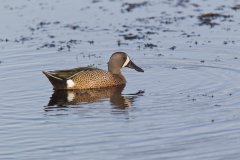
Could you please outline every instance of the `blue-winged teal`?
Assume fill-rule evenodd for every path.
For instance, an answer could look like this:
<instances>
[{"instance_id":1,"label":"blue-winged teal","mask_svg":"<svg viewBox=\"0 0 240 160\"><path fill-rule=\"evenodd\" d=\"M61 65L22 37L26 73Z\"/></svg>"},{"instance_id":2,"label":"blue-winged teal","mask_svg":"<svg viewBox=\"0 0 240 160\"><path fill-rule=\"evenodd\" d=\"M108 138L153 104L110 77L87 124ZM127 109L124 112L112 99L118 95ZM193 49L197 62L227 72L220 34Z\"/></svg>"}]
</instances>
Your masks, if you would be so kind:
<instances>
[{"instance_id":1,"label":"blue-winged teal","mask_svg":"<svg viewBox=\"0 0 240 160\"><path fill-rule=\"evenodd\" d=\"M43 72L47 77L53 86L54 89L85 89L96 88L109 87L113 86L122 85L126 83L126 81L120 70L120 69L124 67L128 67L134 69L139 72L144 72L144 70L139 67L132 62L127 54L123 52L117 52L113 54L112 55L108 63L108 71L100 70L102 69L87 67L83 67L65 70L49 71L48 72L44 71Z\"/></svg>"}]
</instances>

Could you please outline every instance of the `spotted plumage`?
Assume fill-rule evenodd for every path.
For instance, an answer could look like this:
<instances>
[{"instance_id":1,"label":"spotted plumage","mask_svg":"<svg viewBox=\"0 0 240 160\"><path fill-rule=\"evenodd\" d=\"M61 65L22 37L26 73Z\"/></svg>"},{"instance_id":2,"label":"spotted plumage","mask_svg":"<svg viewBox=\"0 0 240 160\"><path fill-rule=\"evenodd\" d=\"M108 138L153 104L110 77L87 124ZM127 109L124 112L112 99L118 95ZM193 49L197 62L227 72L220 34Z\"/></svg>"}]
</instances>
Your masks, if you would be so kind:
<instances>
[{"instance_id":1,"label":"spotted plumage","mask_svg":"<svg viewBox=\"0 0 240 160\"><path fill-rule=\"evenodd\" d=\"M143 72L143 70L137 66L132 62L127 54L123 52L116 52L111 56L109 61L108 64L108 71L106 71L96 68L87 67L83 67L65 70L49 71L43 71L43 72L47 77L52 84L54 89L83 89L98 88L109 87L113 86L122 85L126 83L126 81L120 70L123 67L127 67L135 69L136 71Z\"/></svg>"}]
</instances>

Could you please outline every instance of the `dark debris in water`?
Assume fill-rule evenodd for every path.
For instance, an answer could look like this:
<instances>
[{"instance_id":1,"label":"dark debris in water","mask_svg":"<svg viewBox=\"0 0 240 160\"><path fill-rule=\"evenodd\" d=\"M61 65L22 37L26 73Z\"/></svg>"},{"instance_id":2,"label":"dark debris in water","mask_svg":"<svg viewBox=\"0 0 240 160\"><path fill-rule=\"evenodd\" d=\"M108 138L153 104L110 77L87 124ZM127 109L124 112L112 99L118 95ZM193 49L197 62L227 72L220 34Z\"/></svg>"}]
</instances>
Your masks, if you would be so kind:
<instances>
[{"instance_id":1,"label":"dark debris in water","mask_svg":"<svg viewBox=\"0 0 240 160\"><path fill-rule=\"evenodd\" d=\"M81 54L83 58L93 58L91 57L96 58L101 58L101 56L94 54L89 54L79 53ZM88 67L94 67L95 65L96 64L92 64L88 65Z\"/></svg>"},{"instance_id":2,"label":"dark debris in water","mask_svg":"<svg viewBox=\"0 0 240 160\"><path fill-rule=\"evenodd\" d=\"M176 46L173 46L168 49L172 50L175 50L176 48Z\"/></svg>"},{"instance_id":3,"label":"dark debris in water","mask_svg":"<svg viewBox=\"0 0 240 160\"><path fill-rule=\"evenodd\" d=\"M11 40L7 38L1 39L0 37L0 42L9 42L22 43L22 44L27 41L30 41L34 39L35 38L31 37L20 36L20 38L15 38L15 40Z\"/></svg>"},{"instance_id":4,"label":"dark debris in water","mask_svg":"<svg viewBox=\"0 0 240 160\"><path fill-rule=\"evenodd\" d=\"M164 55L160 53L155 56L160 56L158 57L163 56L164 56Z\"/></svg>"},{"instance_id":5,"label":"dark debris in water","mask_svg":"<svg viewBox=\"0 0 240 160\"><path fill-rule=\"evenodd\" d=\"M51 43L46 43L40 47L36 49L47 48L52 48L56 47L55 43L53 42Z\"/></svg>"},{"instance_id":6,"label":"dark debris in water","mask_svg":"<svg viewBox=\"0 0 240 160\"><path fill-rule=\"evenodd\" d=\"M54 21L53 24L56 25L60 24L60 21Z\"/></svg>"},{"instance_id":7,"label":"dark debris in water","mask_svg":"<svg viewBox=\"0 0 240 160\"><path fill-rule=\"evenodd\" d=\"M148 31L146 32L144 33L148 35L154 35L159 33L151 31L150 31Z\"/></svg>"},{"instance_id":8,"label":"dark debris in water","mask_svg":"<svg viewBox=\"0 0 240 160\"><path fill-rule=\"evenodd\" d=\"M145 2L137 3L127 3L127 2L122 4L122 8L121 11L124 12L131 12L135 9L140 7L145 6L149 4L147 1L143 1Z\"/></svg>"},{"instance_id":9,"label":"dark debris in water","mask_svg":"<svg viewBox=\"0 0 240 160\"><path fill-rule=\"evenodd\" d=\"M201 96L209 98L214 98L214 95L212 94L201 94Z\"/></svg>"},{"instance_id":10,"label":"dark debris in water","mask_svg":"<svg viewBox=\"0 0 240 160\"><path fill-rule=\"evenodd\" d=\"M0 42L9 42L9 39L7 38L3 38L5 39L0 39Z\"/></svg>"},{"instance_id":11,"label":"dark debris in water","mask_svg":"<svg viewBox=\"0 0 240 160\"><path fill-rule=\"evenodd\" d=\"M94 41L93 40L89 40L88 43L92 45L94 44Z\"/></svg>"},{"instance_id":12,"label":"dark debris in water","mask_svg":"<svg viewBox=\"0 0 240 160\"><path fill-rule=\"evenodd\" d=\"M177 32L181 36L185 38L200 37L200 34L193 32L187 32L187 30L178 30L178 28L174 28L172 25L176 26L183 20L190 18L194 18L196 21L196 16L193 12L191 15L184 15L186 12L179 10L174 11L175 15L170 12L162 10L158 12L160 14L146 14L146 17L142 15L137 15L133 20L134 23L120 23L119 28L114 28L113 31L119 32L118 36L123 37L122 41L116 40L118 46L127 45L129 41L138 40L143 40L145 42L137 45L145 49L148 48L152 49L158 47L158 41L152 41L154 39L154 35L160 35L164 32ZM59 51L70 50L76 45L81 43L82 41L78 40L60 41L55 40L60 36L55 37L57 34L53 32L46 32L47 41L41 42L38 49L47 48L55 48ZM210 12L201 14L197 17L199 21L199 26L206 25L213 27L225 21L230 21L232 16L230 15L220 13L212 13ZM40 31L47 31L52 26L61 24L63 22L57 21L51 21L47 20L45 21L37 21L36 25L31 27L27 26L33 36L34 35L38 35ZM143 8L147 6L153 6L153 3L143 0L135 3L130 1L126 2L122 2L121 8L120 8L122 12L132 12L138 8ZM91 25L82 26L81 23L74 22L70 24L63 24L59 27L66 28L71 30L84 31L95 30L94 26L92 29ZM172 5L178 4L175 6L200 8L201 6L199 4L193 3L189 0L176 0ZM24 35L19 38L16 38L10 41L12 42L21 43L35 39L33 37ZM217 7L224 8L236 10L240 10L240 3L231 7L222 5ZM95 28L97 31L107 31L111 32L111 28L112 24L109 24L110 28L106 29L101 28L101 25ZM83 41L92 45L94 44L94 40L90 39L91 40L83 40ZM191 40L192 44L201 45L201 41ZM225 46L234 42L227 41L222 41ZM92 0L92 3L97 3L102 2L102 0ZM9 42L8 38L4 39L3 37L0 42ZM173 46L168 49L175 50L177 46ZM173 1L162 2L172 4ZM151 42L146 41L152 37ZM91 7L85 7L89 9ZM170 35L175 33L169 33ZM198 10L197 16L199 12ZM37 32L36 34L33 32Z\"/></svg>"},{"instance_id":13,"label":"dark debris in water","mask_svg":"<svg viewBox=\"0 0 240 160\"><path fill-rule=\"evenodd\" d=\"M224 46L225 45L230 44L235 44L235 41L231 40L233 41L229 40L227 41L223 41Z\"/></svg>"},{"instance_id":14,"label":"dark debris in water","mask_svg":"<svg viewBox=\"0 0 240 160\"><path fill-rule=\"evenodd\" d=\"M39 49L48 48L53 48L58 47L57 51L63 51L65 50L70 51L72 47L81 43L83 41L79 40L71 39L68 41L59 41L55 42L57 41L51 41L53 42L43 44L41 47L37 48L39 51Z\"/></svg>"},{"instance_id":15,"label":"dark debris in water","mask_svg":"<svg viewBox=\"0 0 240 160\"><path fill-rule=\"evenodd\" d=\"M137 21L144 23L148 23L152 20L155 20L157 18L153 16L152 17L138 18L136 18L136 22Z\"/></svg>"},{"instance_id":16,"label":"dark debris in water","mask_svg":"<svg viewBox=\"0 0 240 160\"><path fill-rule=\"evenodd\" d=\"M38 25L41 29L43 27L51 24L51 22L42 22L44 21L40 22Z\"/></svg>"},{"instance_id":17,"label":"dark debris in water","mask_svg":"<svg viewBox=\"0 0 240 160\"><path fill-rule=\"evenodd\" d=\"M22 43L22 44L27 41L30 41L34 39L33 37L26 37L22 36L19 38L14 40L14 42L18 43Z\"/></svg>"},{"instance_id":18,"label":"dark debris in water","mask_svg":"<svg viewBox=\"0 0 240 160\"><path fill-rule=\"evenodd\" d=\"M53 35L48 35L49 38L55 38L55 36Z\"/></svg>"},{"instance_id":19,"label":"dark debris in water","mask_svg":"<svg viewBox=\"0 0 240 160\"><path fill-rule=\"evenodd\" d=\"M200 20L209 19L213 20L219 18L224 18L224 19L232 17L233 16L227 15L225 15L217 13L204 13L206 14L201 14L199 17Z\"/></svg>"},{"instance_id":20,"label":"dark debris in water","mask_svg":"<svg viewBox=\"0 0 240 160\"><path fill-rule=\"evenodd\" d=\"M148 24L152 22L156 22L164 25L170 25L172 24L186 19L186 17L182 16L169 16L169 15L164 13L162 16L155 17L155 16L148 17L142 18L136 18L136 21L146 24Z\"/></svg>"},{"instance_id":21,"label":"dark debris in water","mask_svg":"<svg viewBox=\"0 0 240 160\"><path fill-rule=\"evenodd\" d=\"M186 7L186 3L189 3L189 0L178 0L176 4L176 7L182 6L180 7Z\"/></svg>"},{"instance_id":22,"label":"dark debris in water","mask_svg":"<svg viewBox=\"0 0 240 160\"><path fill-rule=\"evenodd\" d=\"M214 20L219 19L221 18L221 22L223 22L232 17L231 15L227 15L216 13L203 13L205 14L200 14L202 15L198 16L198 18L200 22L199 24L200 26L205 25L210 25L208 26L213 27L215 26L220 24L216 22L214 22Z\"/></svg>"},{"instance_id":23,"label":"dark debris in water","mask_svg":"<svg viewBox=\"0 0 240 160\"><path fill-rule=\"evenodd\" d=\"M89 26L83 26L76 24L68 24L63 27L68 28L72 30L84 31L83 32L85 31L93 30L95 29L89 28Z\"/></svg>"},{"instance_id":24,"label":"dark debris in water","mask_svg":"<svg viewBox=\"0 0 240 160\"><path fill-rule=\"evenodd\" d=\"M126 40L134 40L139 39L143 39L146 37L143 35L141 36L130 33L128 34L124 34L119 36L124 36L122 37Z\"/></svg>"},{"instance_id":25,"label":"dark debris in water","mask_svg":"<svg viewBox=\"0 0 240 160\"><path fill-rule=\"evenodd\" d=\"M200 34L195 34L195 32L191 32L190 34L186 33L183 33L180 35L185 36L188 38L193 37L200 37Z\"/></svg>"},{"instance_id":26,"label":"dark debris in water","mask_svg":"<svg viewBox=\"0 0 240 160\"><path fill-rule=\"evenodd\" d=\"M144 44L144 47L147 48L154 49L152 48L159 47L157 45L150 43L146 43L148 44Z\"/></svg>"},{"instance_id":27,"label":"dark debris in water","mask_svg":"<svg viewBox=\"0 0 240 160\"><path fill-rule=\"evenodd\" d=\"M238 4L232 7L231 8L236 11L236 10L240 10L240 4Z\"/></svg>"},{"instance_id":28,"label":"dark debris in water","mask_svg":"<svg viewBox=\"0 0 240 160\"><path fill-rule=\"evenodd\" d=\"M69 29L76 30L80 28L80 26L78 25L73 25L69 24L64 27L69 28L71 28Z\"/></svg>"},{"instance_id":29,"label":"dark debris in water","mask_svg":"<svg viewBox=\"0 0 240 160\"><path fill-rule=\"evenodd\" d=\"M38 30L42 28L44 28L52 24L56 25L60 24L60 21L48 22L42 21L38 23L36 28L30 27L29 28L31 31Z\"/></svg>"},{"instance_id":30,"label":"dark debris in water","mask_svg":"<svg viewBox=\"0 0 240 160\"><path fill-rule=\"evenodd\" d=\"M83 41L79 40L72 39L66 42L66 43L70 45L74 45L79 44Z\"/></svg>"},{"instance_id":31,"label":"dark debris in water","mask_svg":"<svg viewBox=\"0 0 240 160\"><path fill-rule=\"evenodd\" d=\"M121 42L121 40L118 40L117 43L118 46L127 45L129 44L127 43Z\"/></svg>"},{"instance_id":32,"label":"dark debris in water","mask_svg":"<svg viewBox=\"0 0 240 160\"><path fill-rule=\"evenodd\" d=\"M52 25L56 25L60 24L60 21L46 22L48 21L43 21L39 22L35 27L30 26L32 27L28 27L28 29L32 32L37 31L35 30L40 30L47 27L48 26Z\"/></svg>"},{"instance_id":33,"label":"dark debris in water","mask_svg":"<svg viewBox=\"0 0 240 160\"><path fill-rule=\"evenodd\" d=\"M101 0L92 0L92 3L97 3L101 2Z\"/></svg>"}]
</instances>

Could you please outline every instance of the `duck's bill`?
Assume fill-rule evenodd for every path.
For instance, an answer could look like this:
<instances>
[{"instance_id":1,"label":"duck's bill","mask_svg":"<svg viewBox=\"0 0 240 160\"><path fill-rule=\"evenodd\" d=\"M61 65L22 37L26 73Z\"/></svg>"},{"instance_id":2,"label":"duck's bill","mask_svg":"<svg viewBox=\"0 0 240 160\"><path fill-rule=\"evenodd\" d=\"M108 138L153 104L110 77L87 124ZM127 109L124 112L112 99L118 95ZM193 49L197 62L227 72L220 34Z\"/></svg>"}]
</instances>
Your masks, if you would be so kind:
<instances>
[{"instance_id":1,"label":"duck's bill","mask_svg":"<svg viewBox=\"0 0 240 160\"><path fill-rule=\"evenodd\" d=\"M130 60L128 64L125 66L133 69L134 69L139 72L143 72L145 71L136 65Z\"/></svg>"}]
</instances>

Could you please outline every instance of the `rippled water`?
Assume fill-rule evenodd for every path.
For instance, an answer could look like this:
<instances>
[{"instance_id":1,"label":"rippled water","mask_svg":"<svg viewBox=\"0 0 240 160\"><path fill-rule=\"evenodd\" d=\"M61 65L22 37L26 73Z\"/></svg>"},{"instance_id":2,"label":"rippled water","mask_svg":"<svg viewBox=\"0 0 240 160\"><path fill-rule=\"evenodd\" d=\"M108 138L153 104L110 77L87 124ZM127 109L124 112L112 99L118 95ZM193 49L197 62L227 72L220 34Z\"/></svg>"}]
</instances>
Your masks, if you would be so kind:
<instances>
[{"instance_id":1,"label":"rippled water","mask_svg":"<svg viewBox=\"0 0 240 160\"><path fill-rule=\"evenodd\" d=\"M240 1L204 1L198 4L191 1L177 4L177 1L150 1L146 3L137 2L134 8L128 8L129 4L124 1L54 1L12 1L0 0L0 15L1 19L0 32L0 108L0 159L133 159L238 159L240 143L240 127L239 94L240 70L239 51L240 47L239 30L240 10L231 9ZM72 92L53 92L50 84L41 71L92 65L103 69L107 68L107 62L111 54L116 51L126 51L138 66L144 69L145 73L140 73L124 68L123 72L128 82L126 86L103 90L95 90ZM198 15L211 12L230 15L227 19L220 18L212 19L217 26L200 25Z\"/></svg>"}]
</instances>

